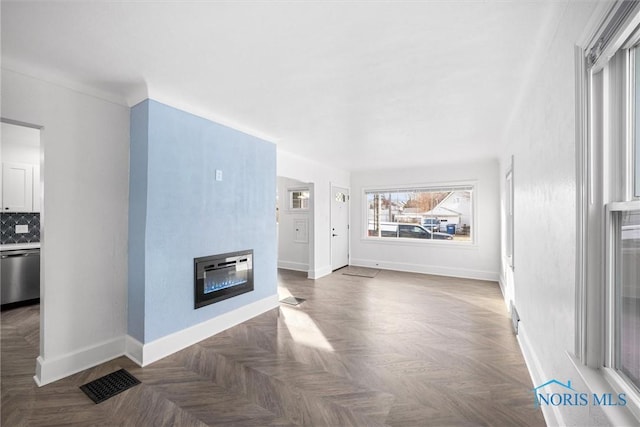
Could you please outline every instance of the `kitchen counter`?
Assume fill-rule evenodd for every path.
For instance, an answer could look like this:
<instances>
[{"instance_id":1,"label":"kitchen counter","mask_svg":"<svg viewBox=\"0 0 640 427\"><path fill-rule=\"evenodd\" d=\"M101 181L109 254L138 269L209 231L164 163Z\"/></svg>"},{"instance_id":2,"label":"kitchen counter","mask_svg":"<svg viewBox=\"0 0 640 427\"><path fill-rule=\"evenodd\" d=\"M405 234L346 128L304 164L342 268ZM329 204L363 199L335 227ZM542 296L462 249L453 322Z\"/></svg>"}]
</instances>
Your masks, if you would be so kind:
<instances>
[{"instance_id":1,"label":"kitchen counter","mask_svg":"<svg viewBox=\"0 0 640 427\"><path fill-rule=\"evenodd\" d=\"M40 248L40 242L35 242L33 243L20 243L8 244L0 245L0 250L3 251L13 250L30 249L36 249Z\"/></svg>"}]
</instances>

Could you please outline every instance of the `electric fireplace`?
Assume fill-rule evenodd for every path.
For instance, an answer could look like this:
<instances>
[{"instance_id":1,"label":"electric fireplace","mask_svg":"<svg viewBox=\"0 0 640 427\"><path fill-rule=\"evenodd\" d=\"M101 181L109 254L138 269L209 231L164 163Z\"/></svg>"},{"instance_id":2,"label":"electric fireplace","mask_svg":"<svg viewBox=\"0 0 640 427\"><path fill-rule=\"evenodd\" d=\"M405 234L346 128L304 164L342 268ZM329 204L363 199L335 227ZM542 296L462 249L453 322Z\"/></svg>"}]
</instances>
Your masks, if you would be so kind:
<instances>
[{"instance_id":1,"label":"electric fireplace","mask_svg":"<svg viewBox=\"0 0 640 427\"><path fill-rule=\"evenodd\" d=\"M254 287L253 280L253 250L242 251L197 258L194 259L194 305L195 309L242 294L253 291Z\"/></svg>"}]
</instances>

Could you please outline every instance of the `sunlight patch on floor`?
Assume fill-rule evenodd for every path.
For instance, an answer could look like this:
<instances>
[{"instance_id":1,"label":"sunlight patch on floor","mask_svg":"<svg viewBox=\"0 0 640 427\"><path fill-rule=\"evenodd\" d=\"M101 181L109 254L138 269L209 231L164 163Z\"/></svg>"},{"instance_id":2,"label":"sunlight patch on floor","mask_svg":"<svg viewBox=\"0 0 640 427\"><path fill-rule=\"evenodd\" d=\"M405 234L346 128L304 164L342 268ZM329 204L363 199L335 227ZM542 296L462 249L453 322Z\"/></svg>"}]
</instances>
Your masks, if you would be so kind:
<instances>
[{"instance_id":1,"label":"sunlight patch on floor","mask_svg":"<svg viewBox=\"0 0 640 427\"><path fill-rule=\"evenodd\" d=\"M290 308L282 305L280 308L284 322L291 336L297 343L333 352L335 350L315 323L308 314L296 309Z\"/></svg>"}]
</instances>

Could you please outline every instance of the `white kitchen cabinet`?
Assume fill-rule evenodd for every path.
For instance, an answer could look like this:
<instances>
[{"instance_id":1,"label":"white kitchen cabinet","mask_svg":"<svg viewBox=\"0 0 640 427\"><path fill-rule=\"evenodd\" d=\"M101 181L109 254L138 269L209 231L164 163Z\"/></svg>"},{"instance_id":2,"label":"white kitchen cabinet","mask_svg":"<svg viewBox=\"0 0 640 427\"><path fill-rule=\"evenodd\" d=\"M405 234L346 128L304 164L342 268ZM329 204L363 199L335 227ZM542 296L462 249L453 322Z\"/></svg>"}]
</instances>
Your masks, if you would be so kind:
<instances>
[{"instance_id":1,"label":"white kitchen cabinet","mask_svg":"<svg viewBox=\"0 0 640 427\"><path fill-rule=\"evenodd\" d=\"M21 163L6 162L2 164L2 212L33 212L33 165Z\"/></svg>"}]
</instances>

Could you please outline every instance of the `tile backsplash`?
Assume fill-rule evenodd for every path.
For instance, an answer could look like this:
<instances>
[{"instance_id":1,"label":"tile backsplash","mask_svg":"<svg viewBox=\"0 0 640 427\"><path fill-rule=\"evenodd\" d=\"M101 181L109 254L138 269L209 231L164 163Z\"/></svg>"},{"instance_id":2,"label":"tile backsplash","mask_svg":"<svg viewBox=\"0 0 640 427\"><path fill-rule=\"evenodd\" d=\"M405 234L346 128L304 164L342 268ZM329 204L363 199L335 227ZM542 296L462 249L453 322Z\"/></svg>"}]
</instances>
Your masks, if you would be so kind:
<instances>
[{"instance_id":1,"label":"tile backsplash","mask_svg":"<svg viewBox=\"0 0 640 427\"><path fill-rule=\"evenodd\" d=\"M25 243L40 242L40 213L13 213L0 213L0 244ZM26 225L28 230L26 233L16 233L16 225Z\"/></svg>"}]
</instances>

